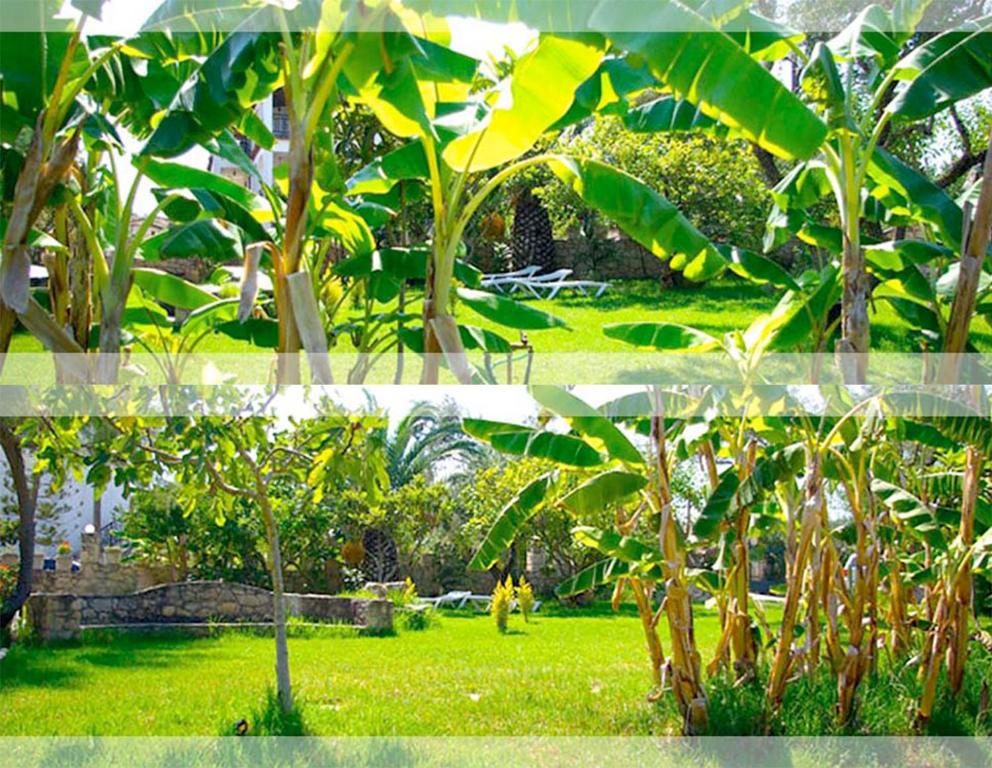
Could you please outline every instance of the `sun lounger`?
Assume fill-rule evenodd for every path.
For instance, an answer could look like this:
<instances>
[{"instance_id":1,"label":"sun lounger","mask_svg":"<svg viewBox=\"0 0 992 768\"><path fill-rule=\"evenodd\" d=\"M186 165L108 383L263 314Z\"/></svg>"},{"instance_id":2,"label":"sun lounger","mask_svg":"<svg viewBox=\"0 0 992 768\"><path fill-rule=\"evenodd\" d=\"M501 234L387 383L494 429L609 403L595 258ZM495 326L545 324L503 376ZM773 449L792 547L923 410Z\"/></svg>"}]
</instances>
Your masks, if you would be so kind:
<instances>
[{"instance_id":1,"label":"sun lounger","mask_svg":"<svg viewBox=\"0 0 992 768\"><path fill-rule=\"evenodd\" d=\"M537 275L527 278L517 278L510 282L510 293L513 293L519 289L523 289L531 293L534 297L539 299L544 298L541 294L542 290L546 289L550 291L554 291L554 287L565 280L574 272L570 269L560 269L543 275Z\"/></svg>"},{"instance_id":2,"label":"sun lounger","mask_svg":"<svg viewBox=\"0 0 992 768\"><path fill-rule=\"evenodd\" d=\"M480 286L486 288L494 288L501 293L504 285L510 285L516 280L529 278L535 275L540 271L541 266L532 265L521 269L510 272L502 273L488 274L483 276L480 282Z\"/></svg>"},{"instance_id":3,"label":"sun lounger","mask_svg":"<svg viewBox=\"0 0 992 768\"><path fill-rule=\"evenodd\" d=\"M579 291L584 296L589 296L588 291L595 289L595 297L599 298L605 291L611 287L610 283L584 280L566 280L556 283L547 298L553 300L562 289L574 289Z\"/></svg>"}]
</instances>

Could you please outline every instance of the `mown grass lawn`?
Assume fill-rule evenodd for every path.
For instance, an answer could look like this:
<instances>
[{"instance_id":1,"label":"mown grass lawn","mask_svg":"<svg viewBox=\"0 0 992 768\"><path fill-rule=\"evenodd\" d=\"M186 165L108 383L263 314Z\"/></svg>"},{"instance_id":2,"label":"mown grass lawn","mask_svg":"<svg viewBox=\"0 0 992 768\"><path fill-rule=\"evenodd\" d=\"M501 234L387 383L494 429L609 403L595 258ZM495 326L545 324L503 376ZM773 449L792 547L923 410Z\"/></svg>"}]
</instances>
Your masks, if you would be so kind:
<instances>
[{"instance_id":1,"label":"mown grass lawn","mask_svg":"<svg viewBox=\"0 0 992 768\"><path fill-rule=\"evenodd\" d=\"M290 639L292 673L307 732L322 735L624 735L664 733L677 727L669 710L645 702L651 683L640 623L631 609L614 616L604 609L582 614L538 617L529 625L514 615L508 635L498 635L491 617L443 614L436 626L417 632L400 630L394 637L357 637L331 631ZM274 678L272 638L228 633L212 638L133 636L89 640L85 644L46 648L16 647L0 665L0 735L215 735L227 733L235 722L259 709ZM718 640L715 616L704 611L697 625L698 640L708 653Z\"/></svg>"},{"instance_id":2,"label":"mown grass lawn","mask_svg":"<svg viewBox=\"0 0 992 768\"><path fill-rule=\"evenodd\" d=\"M549 605L550 612L527 624L514 615L508 635L499 635L490 616L446 613L426 631L401 630L388 637L360 637L338 628L319 629L289 641L295 692L306 734L329 736L627 736L677 734L679 723L669 694L657 705L645 701L651 684L641 626L631 605L614 614L605 605L572 611ZM274 677L272 638L229 631L213 638L138 635L88 638L84 643L54 647L16 647L0 665L0 736L227 735L241 718L258 724ZM919 692L914 670L900 668L863 683L857 722L840 729L832 720L837 684L824 663L818 678L791 685L773 732L798 735L911 733L909 712ZM728 678L707 680L713 734L763 734L763 683L734 688ZM940 696L929 732L944 735L987 733L992 724L979 722L981 683L992 674L992 658L976 647L961 697L954 703ZM716 614L696 606L695 629L704 665L710 660L719 635ZM781 610L774 603L764 609L771 628L776 629Z\"/></svg>"},{"instance_id":3,"label":"mown grass lawn","mask_svg":"<svg viewBox=\"0 0 992 768\"><path fill-rule=\"evenodd\" d=\"M666 288L651 280L615 281L609 291L599 298L562 293L553 300L535 300L518 292L514 297L564 320L569 327L527 333L537 352L633 352L634 348L604 335L601 326L612 323L655 321L688 325L717 336L733 330L746 329L752 321L775 306L781 292L730 276L702 285ZM879 300L870 307L873 350L887 352L919 352L919 333L911 329L887 302ZM220 334L205 338L196 351L204 354L258 352L246 342L236 341ZM518 333L482 318L466 308L457 310L458 321L495 331L512 342L518 341ZM992 327L984 315L972 321L972 341L980 351L992 351ZM25 333L17 333L12 344L11 352L43 352L40 342ZM421 302L415 300L408 305L407 312L418 314ZM350 341L343 337L337 350L352 351Z\"/></svg>"}]
</instances>

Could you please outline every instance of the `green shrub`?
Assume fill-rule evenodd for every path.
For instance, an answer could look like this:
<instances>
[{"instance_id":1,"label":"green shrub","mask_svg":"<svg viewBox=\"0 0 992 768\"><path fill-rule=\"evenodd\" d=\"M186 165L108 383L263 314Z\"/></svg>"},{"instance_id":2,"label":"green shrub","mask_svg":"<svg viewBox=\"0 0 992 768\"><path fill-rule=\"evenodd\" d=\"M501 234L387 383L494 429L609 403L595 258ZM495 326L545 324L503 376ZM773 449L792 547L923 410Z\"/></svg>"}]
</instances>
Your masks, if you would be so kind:
<instances>
[{"instance_id":1,"label":"green shrub","mask_svg":"<svg viewBox=\"0 0 992 768\"><path fill-rule=\"evenodd\" d=\"M519 580L516 595L518 606L525 622L529 622L529 617L533 611L535 599L532 587L522 575Z\"/></svg>"},{"instance_id":2,"label":"green shrub","mask_svg":"<svg viewBox=\"0 0 992 768\"><path fill-rule=\"evenodd\" d=\"M435 623L436 618L434 610L429 606L405 606L398 612L398 619L403 629L410 631L422 631L427 629Z\"/></svg>"},{"instance_id":3,"label":"green shrub","mask_svg":"<svg viewBox=\"0 0 992 768\"><path fill-rule=\"evenodd\" d=\"M497 628L501 633L505 633L507 629L511 603L514 597L514 589L512 581L512 577L508 575L506 579L505 583L498 582L492 594L492 600L490 606L490 611L496 622Z\"/></svg>"}]
</instances>

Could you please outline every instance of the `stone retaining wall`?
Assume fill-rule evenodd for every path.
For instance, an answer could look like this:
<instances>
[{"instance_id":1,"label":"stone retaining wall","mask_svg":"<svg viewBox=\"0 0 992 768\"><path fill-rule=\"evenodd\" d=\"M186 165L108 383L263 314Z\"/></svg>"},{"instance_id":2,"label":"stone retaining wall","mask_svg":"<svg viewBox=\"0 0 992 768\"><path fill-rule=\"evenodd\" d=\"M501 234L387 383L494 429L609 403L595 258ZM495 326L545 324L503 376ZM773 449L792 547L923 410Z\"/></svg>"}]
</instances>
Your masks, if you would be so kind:
<instances>
[{"instance_id":1,"label":"stone retaining wall","mask_svg":"<svg viewBox=\"0 0 992 768\"><path fill-rule=\"evenodd\" d=\"M161 585L125 595L86 595L35 593L28 600L28 618L32 628L43 641L78 638L84 628L96 626L181 626L185 624L221 623L248 624L272 623L273 598L271 592L251 586L217 581L197 581ZM339 622L378 632L391 631L393 627L392 604L389 600L371 600L288 593L284 597L288 615L320 622Z\"/></svg>"}]
</instances>

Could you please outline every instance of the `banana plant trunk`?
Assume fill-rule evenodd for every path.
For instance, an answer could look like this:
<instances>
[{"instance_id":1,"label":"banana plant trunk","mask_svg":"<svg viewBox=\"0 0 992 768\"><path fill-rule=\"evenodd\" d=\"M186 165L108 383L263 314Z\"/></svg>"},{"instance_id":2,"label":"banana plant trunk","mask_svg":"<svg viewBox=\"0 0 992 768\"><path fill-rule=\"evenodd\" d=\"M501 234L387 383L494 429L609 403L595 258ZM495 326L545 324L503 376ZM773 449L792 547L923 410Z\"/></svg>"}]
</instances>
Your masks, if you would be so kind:
<instances>
[{"instance_id":1,"label":"banana plant trunk","mask_svg":"<svg viewBox=\"0 0 992 768\"><path fill-rule=\"evenodd\" d=\"M804 579L819 522L822 500L819 467L816 453L811 451L807 459L806 479L804 491L803 511L795 559L790 570L782 621L769 676L766 692L768 709L773 713L781 704L787 682L799 658L799 654L794 647L794 636L803 594ZM815 606L815 594L809 604ZM815 575L812 581L815 586ZM807 645L806 654L810 651Z\"/></svg>"},{"instance_id":2,"label":"banana plant trunk","mask_svg":"<svg viewBox=\"0 0 992 768\"><path fill-rule=\"evenodd\" d=\"M275 291L279 329L277 353L277 382L282 385L293 385L301 383L301 337L296 321L289 286L288 277L300 270L306 235L308 210L314 174L313 152L306 142L306 130L298 106L305 101L300 94L294 94L287 81L286 96L290 117L289 188L281 253L278 258L274 253Z\"/></svg>"},{"instance_id":3,"label":"banana plant trunk","mask_svg":"<svg viewBox=\"0 0 992 768\"><path fill-rule=\"evenodd\" d=\"M7 355L9 351L16 323L16 313L7 306L0 297L0 374L2 374L4 367Z\"/></svg>"},{"instance_id":4,"label":"banana plant trunk","mask_svg":"<svg viewBox=\"0 0 992 768\"><path fill-rule=\"evenodd\" d=\"M678 543L677 522L673 511L664 422L660 393L656 393L655 414L652 418L652 433L657 455L655 500L659 516L659 539L663 560L662 569L666 584L662 608L667 618L673 654L664 666L670 675L670 682L683 722L683 732L687 735L698 735L705 731L708 719L706 695L702 680L701 657L697 648L694 632L691 597L684 579L684 558Z\"/></svg>"},{"instance_id":5,"label":"banana plant trunk","mask_svg":"<svg viewBox=\"0 0 992 768\"><path fill-rule=\"evenodd\" d=\"M441 347L435 331L434 322L438 314L437 297L437 281L439 277L437 267L438 260L443 256L443 244L435 243L434 247L428 260L423 311L424 357L421 383L427 385L435 385L439 383Z\"/></svg>"},{"instance_id":6,"label":"banana plant trunk","mask_svg":"<svg viewBox=\"0 0 992 768\"><path fill-rule=\"evenodd\" d=\"M974 445L966 448L966 464L962 497L962 508L959 532L960 542L966 553L956 575L953 591L953 602L951 606L950 629L947 658L949 687L954 696L962 689L969 636L969 623L972 612L973 578L969 549L974 539L975 517L978 497L981 487L982 456Z\"/></svg>"},{"instance_id":7,"label":"banana plant trunk","mask_svg":"<svg viewBox=\"0 0 992 768\"><path fill-rule=\"evenodd\" d=\"M959 275L946 333L943 350L945 354L959 355L966 350L970 324L974 312L981 273L992 230L992 131L990 131L989 147L984 162L982 186L973 221L970 224L970 232L962 243L962 252L959 267ZM955 384L960 365L957 359L951 359L950 364L941 366L941 383ZM965 227L969 227L968 217L970 206L965 206Z\"/></svg>"},{"instance_id":8,"label":"banana plant trunk","mask_svg":"<svg viewBox=\"0 0 992 768\"><path fill-rule=\"evenodd\" d=\"M870 345L870 332L868 314L868 287L864 253L860 242L861 194L860 185L857 181L855 154L848 139L843 139L842 159L843 197L841 201L843 237L842 256L843 290L842 294L841 317L842 339L838 342L837 351L842 357L841 366L846 384L865 384L867 372L867 355Z\"/></svg>"}]
</instances>

